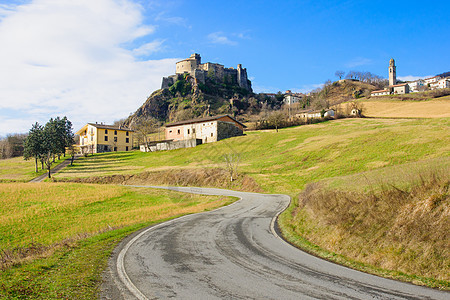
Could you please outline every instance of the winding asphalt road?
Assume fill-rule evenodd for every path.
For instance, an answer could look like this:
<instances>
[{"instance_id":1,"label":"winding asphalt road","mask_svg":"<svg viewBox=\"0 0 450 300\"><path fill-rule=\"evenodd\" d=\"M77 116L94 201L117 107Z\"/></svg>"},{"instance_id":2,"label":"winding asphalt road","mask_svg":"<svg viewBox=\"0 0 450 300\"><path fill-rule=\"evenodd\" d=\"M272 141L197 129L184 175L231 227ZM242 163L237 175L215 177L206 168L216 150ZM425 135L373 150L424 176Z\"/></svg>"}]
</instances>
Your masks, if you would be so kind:
<instances>
[{"instance_id":1,"label":"winding asphalt road","mask_svg":"<svg viewBox=\"0 0 450 300\"><path fill-rule=\"evenodd\" d=\"M178 188L167 189L200 194L235 196L242 200L214 211L186 216L145 229L123 241L110 261L101 295L101 299L165 299L169 298L186 299L450 299L450 293L386 279L360 272L317 258L295 248L284 241L276 234L274 227L275 216L287 206L290 200L288 196L248 193L217 189L201 188Z\"/></svg>"}]
</instances>

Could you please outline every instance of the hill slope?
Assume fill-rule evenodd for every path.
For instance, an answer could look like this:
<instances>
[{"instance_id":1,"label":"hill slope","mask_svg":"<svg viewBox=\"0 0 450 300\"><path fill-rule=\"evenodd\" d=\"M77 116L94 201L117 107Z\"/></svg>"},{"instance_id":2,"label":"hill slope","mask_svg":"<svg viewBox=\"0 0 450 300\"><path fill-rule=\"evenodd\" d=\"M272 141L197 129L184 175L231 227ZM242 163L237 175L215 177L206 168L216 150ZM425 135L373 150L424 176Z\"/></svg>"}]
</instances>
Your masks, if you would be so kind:
<instances>
[{"instance_id":1,"label":"hill slope","mask_svg":"<svg viewBox=\"0 0 450 300\"><path fill-rule=\"evenodd\" d=\"M321 206L311 206L299 201L298 196L307 184L329 178L337 179L346 175L356 176L346 186L358 185L369 178L377 182L376 175L367 172L393 167L397 169L385 169L388 174L414 173L423 174L415 166L431 166L437 170L448 170L450 137L448 131L450 119L424 119L420 120L398 119L344 119L318 124L282 129L277 132L273 130L250 132L245 136L232 138L215 143L201 145L195 148L153 153L109 153L81 159L77 166L55 176L60 180L81 177L77 181L92 182L138 184L155 184L215 186L246 189L251 182L253 191L256 184L267 192L276 193L286 193L294 197L290 210L283 214L282 225L287 238L310 251L335 259L342 263L350 261L351 266L406 280L416 280L436 286L448 286L449 263L450 259L447 249L442 249L442 244L434 239L424 240L420 237L409 246L405 239L391 240L383 235L384 229L397 221L389 217L382 225L379 218L366 218L368 225L355 230L345 227L354 223L336 223L341 217L341 210L330 207L325 214ZM386 198L373 202L373 212L402 210L407 214L414 203L424 204L431 190L412 202L406 198L395 209ZM444 193L435 199L441 199L430 213L436 222L432 228L444 228L450 199ZM240 179L230 184L222 156L231 152L240 154L241 162L239 166ZM423 222L414 223L409 221L405 237L425 227ZM311 202L318 201L325 209L331 202L320 197ZM368 207L355 205L355 213L367 211ZM367 247L384 241L392 247ZM390 177L387 183L397 186L398 178ZM355 226L359 226L360 218L356 218ZM355 203L351 198L345 205ZM376 268L384 268L392 271L381 271ZM398 270L411 275L402 275ZM429 220L428 216L419 220ZM376 265L374 269L367 265ZM337 235L339 229L342 234Z\"/></svg>"}]
</instances>

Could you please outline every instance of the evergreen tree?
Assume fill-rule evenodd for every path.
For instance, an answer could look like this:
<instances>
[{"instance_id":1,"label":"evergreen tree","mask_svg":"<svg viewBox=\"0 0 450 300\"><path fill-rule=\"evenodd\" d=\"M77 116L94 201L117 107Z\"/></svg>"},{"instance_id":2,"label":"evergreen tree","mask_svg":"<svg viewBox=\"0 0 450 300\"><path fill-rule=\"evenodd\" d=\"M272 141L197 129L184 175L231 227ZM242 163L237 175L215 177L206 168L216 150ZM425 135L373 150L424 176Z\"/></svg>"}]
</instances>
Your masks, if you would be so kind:
<instances>
[{"instance_id":1,"label":"evergreen tree","mask_svg":"<svg viewBox=\"0 0 450 300\"><path fill-rule=\"evenodd\" d=\"M24 158L27 160L33 157L35 158L35 171L38 172L38 160L42 157L44 148L43 150L42 144L43 140L43 127L37 121L32 127L29 132L28 136L24 142Z\"/></svg>"}]
</instances>

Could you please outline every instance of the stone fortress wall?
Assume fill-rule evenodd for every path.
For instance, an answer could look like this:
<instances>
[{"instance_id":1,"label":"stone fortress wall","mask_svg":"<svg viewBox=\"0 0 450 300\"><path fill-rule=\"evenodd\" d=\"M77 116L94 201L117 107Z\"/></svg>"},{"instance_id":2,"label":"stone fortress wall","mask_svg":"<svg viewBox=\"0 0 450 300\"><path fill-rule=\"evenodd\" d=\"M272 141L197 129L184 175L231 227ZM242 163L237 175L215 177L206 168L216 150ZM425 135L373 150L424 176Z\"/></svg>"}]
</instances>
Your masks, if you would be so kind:
<instances>
[{"instance_id":1,"label":"stone fortress wall","mask_svg":"<svg viewBox=\"0 0 450 300\"><path fill-rule=\"evenodd\" d=\"M212 76L219 81L223 81L226 76L236 83L241 87L251 91L251 87L248 82L247 71L241 64L238 64L237 69L231 68L225 68L223 65L209 62L202 64L200 54L194 53L188 58L176 63L176 74L163 78L162 84L161 88L167 88L173 84L174 84L180 74L187 73L199 82L204 84L207 76Z\"/></svg>"}]
</instances>

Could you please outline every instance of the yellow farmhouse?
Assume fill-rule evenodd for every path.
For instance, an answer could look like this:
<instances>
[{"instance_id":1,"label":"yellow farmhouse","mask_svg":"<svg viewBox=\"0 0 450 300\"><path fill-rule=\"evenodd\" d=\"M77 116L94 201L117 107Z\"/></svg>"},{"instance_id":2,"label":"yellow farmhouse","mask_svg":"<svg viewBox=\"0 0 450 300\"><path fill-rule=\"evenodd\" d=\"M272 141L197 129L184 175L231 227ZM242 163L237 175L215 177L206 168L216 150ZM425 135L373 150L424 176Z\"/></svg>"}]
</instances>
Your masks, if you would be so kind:
<instances>
[{"instance_id":1,"label":"yellow farmhouse","mask_svg":"<svg viewBox=\"0 0 450 300\"><path fill-rule=\"evenodd\" d=\"M80 145L81 153L98 153L114 151L129 151L132 149L133 141L133 131L128 128L94 123L88 123L75 133L80 136Z\"/></svg>"}]
</instances>

